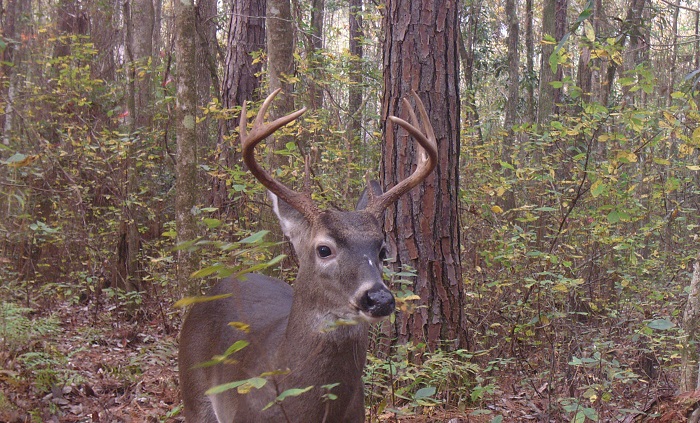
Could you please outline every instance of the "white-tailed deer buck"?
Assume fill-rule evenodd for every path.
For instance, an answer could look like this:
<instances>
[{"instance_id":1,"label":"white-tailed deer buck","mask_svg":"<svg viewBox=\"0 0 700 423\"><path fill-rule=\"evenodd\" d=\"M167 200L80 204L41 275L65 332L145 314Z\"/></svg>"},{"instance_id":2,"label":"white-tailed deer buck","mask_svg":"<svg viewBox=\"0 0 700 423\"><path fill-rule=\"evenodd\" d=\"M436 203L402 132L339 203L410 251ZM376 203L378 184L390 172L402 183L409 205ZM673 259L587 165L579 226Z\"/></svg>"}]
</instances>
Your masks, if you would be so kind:
<instances>
[{"instance_id":1,"label":"white-tailed deer buck","mask_svg":"<svg viewBox=\"0 0 700 423\"><path fill-rule=\"evenodd\" d=\"M382 280L382 262L386 254L381 221L384 209L418 184L432 172L437 160L436 140L425 109L417 94L413 94L421 120L420 126L408 101L404 98L404 106L411 116L412 124L392 116L391 121L402 127L418 141L420 158L415 172L382 195L375 183L366 190L355 211L319 210L309 195L293 191L272 178L255 160L254 149L258 143L305 112L303 109L269 123L262 122L264 116L279 89L266 99L248 133L245 104L241 115L240 130L244 162L255 177L271 191L270 197L284 233L291 240L299 261L298 276L292 287L279 280L251 273L242 280L231 278L222 281L210 292L212 296L230 294L225 298L195 304L183 324L180 340L179 369L185 416L188 423L275 422L320 423L363 422L365 417L362 375L366 360L369 324L379 321L394 312L395 299ZM235 388L216 394L206 395L207 390L221 384L262 376L268 380L262 388L240 394ZM207 366L200 365L224 353L239 339L250 343L218 364ZM290 389L313 387L301 395L288 397L263 410L283 392ZM246 330L229 322L242 322L250 326Z\"/></svg>"}]
</instances>

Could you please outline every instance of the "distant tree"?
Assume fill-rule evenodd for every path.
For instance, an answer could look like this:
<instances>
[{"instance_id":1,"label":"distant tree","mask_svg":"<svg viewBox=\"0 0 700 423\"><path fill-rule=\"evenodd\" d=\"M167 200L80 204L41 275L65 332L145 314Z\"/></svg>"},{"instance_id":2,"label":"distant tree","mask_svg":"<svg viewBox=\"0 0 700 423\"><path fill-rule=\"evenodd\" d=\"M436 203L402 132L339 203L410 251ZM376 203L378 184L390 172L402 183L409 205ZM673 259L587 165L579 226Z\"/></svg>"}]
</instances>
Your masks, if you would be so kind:
<instances>
[{"instance_id":1,"label":"distant tree","mask_svg":"<svg viewBox=\"0 0 700 423\"><path fill-rule=\"evenodd\" d=\"M257 100L260 84L260 79L258 75L262 68L263 60L254 61L253 54L265 50L265 16L266 0L232 0L230 4L231 13L228 25L226 52L221 87L222 107L228 110L241 106L245 100ZM223 169L232 166L236 161L229 137L233 134L237 125L235 119L222 119L219 123L219 128L216 155L217 164ZM225 178L217 176L213 183L213 204L222 211L227 207L228 189Z\"/></svg>"},{"instance_id":2,"label":"distant tree","mask_svg":"<svg viewBox=\"0 0 700 423\"><path fill-rule=\"evenodd\" d=\"M561 90L550 85L554 81L561 80L561 66L558 66L553 70L550 64L550 58L554 52L556 45L552 43L552 39L556 42L560 41L563 37L566 29L566 11L568 0L545 0L543 4L542 13L542 38L551 37L549 42L543 43L541 56L539 85L538 94L539 102L537 112L537 123L543 125L549 122L553 114L557 112L557 104L560 100Z\"/></svg>"},{"instance_id":3,"label":"distant tree","mask_svg":"<svg viewBox=\"0 0 700 423\"><path fill-rule=\"evenodd\" d=\"M176 160L176 184L175 215L178 243L192 241L196 236L196 224L192 210L197 202L196 168L197 164L197 140L196 121L197 95L196 74L197 70L196 57L196 14L193 2L183 2L177 1L175 9L176 19L175 50L177 61L177 99L176 122L177 153ZM177 271L178 283L182 292L192 295L197 293L196 286L189 281L190 274L197 268L196 255L186 249L179 249L177 254L178 272Z\"/></svg>"},{"instance_id":4,"label":"distant tree","mask_svg":"<svg viewBox=\"0 0 700 423\"><path fill-rule=\"evenodd\" d=\"M463 14L468 17L468 23L465 30L466 34L460 32L458 40L460 58L462 66L465 90L464 97L464 105L466 109L466 125L476 130L481 140L481 126L479 122L479 115L476 107L474 77L475 47L478 42L478 31L482 7L482 0L477 0L470 3L468 7L466 2L462 3Z\"/></svg>"},{"instance_id":5,"label":"distant tree","mask_svg":"<svg viewBox=\"0 0 700 423\"><path fill-rule=\"evenodd\" d=\"M293 111L294 105L292 94L293 85L290 81L294 71L294 36L291 13L290 0L267 0L266 7L266 27L267 43L269 88L270 92L282 87L282 92L272 106L274 116L285 115Z\"/></svg>"},{"instance_id":6,"label":"distant tree","mask_svg":"<svg viewBox=\"0 0 700 423\"><path fill-rule=\"evenodd\" d=\"M7 43L2 51L2 63L0 66L0 77L2 81L2 86L3 96L6 102L4 109L3 132L3 145L10 145L10 137L13 131L14 107L14 102L16 98L17 86L19 82L16 76L21 60L22 55L18 48L20 44L16 41L20 38L23 31L26 27L27 19L22 17L28 15L31 5L31 0L14 0L6 2L4 12L0 17L0 27L4 39Z\"/></svg>"},{"instance_id":7,"label":"distant tree","mask_svg":"<svg viewBox=\"0 0 700 423\"><path fill-rule=\"evenodd\" d=\"M290 0L267 0L266 15L267 54L268 58L267 64L269 87L270 92L281 87L282 91L271 107L270 117L277 117L289 114L294 111L294 85L292 81L295 69L294 54L295 37L292 22ZM271 152L282 150L288 142L293 140L289 137L281 136L270 137L269 146ZM277 167L280 161L278 155L272 153L268 155L268 161L271 167ZM297 139L296 141L304 155L306 151L303 139Z\"/></svg>"},{"instance_id":8,"label":"distant tree","mask_svg":"<svg viewBox=\"0 0 700 423\"><path fill-rule=\"evenodd\" d=\"M311 67L309 88L309 93L310 107L315 109L323 107L323 89L319 82L322 77L321 66L322 62L321 51L323 47L323 35L325 7L325 0L311 0L311 9L310 32L308 33L307 52Z\"/></svg>"},{"instance_id":9,"label":"distant tree","mask_svg":"<svg viewBox=\"0 0 700 423\"><path fill-rule=\"evenodd\" d=\"M413 314L398 313L396 320L396 335L399 342L426 342L430 348L438 347L443 340L453 346L465 346L467 341L465 326L465 298L461 271L458 198L458 169L460 146L460 117L457 6L455 2L446 3L440 0L428 0L418 3L407 0L389 0L386 5L384 47L384 76L385 90L382 103L382 121L387 122L383 130L384 140L382 147L381 177L385 187L393 186L412 172L415 163L414 144L408 135L386 120L391 114L408 120L408 111L404 109L401 99L416 91L425 104L436 134L438 149L438 164L435 172L420 185L387 210L385 221L388 242L395 253L397 266L411 265L418 273L412 291L421 297Z\"/></svg>"},{"instance_id":10,"label":"distant tree","mask_svg":"<svg viewBox=\"0 0 700 423\"><path fill-rule=\"evenodd\" d=\"M360 136L362 121L362 64L363 52L362 39L363 35L362 26L362 0L350 0L349 5L349 43L348 47L352 58L348 103L349 121L348 128L348 136L351 142Z\"/></svg>"},{"instance_id":11,"label":"distant tree","mask_svg":"<svg viewBox=\"0 0 700 423\"><path fill-rule=\"evenodd\" d=\"M217 0L197 0L196 5L196 36L195 49L197 70L195 78L198 102L197 113L197 140L200 145L210 147L211 120L208 115L203 115L202 110L208 105L212 98L212 88L218 92L220 86L217 69L217 41L216 37L217 21Z\"/></svg>"}]
</instances>

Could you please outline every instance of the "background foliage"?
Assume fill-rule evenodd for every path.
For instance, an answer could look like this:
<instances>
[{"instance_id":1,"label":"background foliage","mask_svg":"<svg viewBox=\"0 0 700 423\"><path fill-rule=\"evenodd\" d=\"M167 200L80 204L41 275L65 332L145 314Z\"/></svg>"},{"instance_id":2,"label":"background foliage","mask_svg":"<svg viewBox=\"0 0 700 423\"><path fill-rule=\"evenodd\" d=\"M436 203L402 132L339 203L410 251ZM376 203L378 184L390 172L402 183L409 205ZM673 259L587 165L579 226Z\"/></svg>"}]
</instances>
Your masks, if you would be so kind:
<instances>
[{"instance_id":1,"label":"background foliage","mask_svg":"<svg viewBox=\"0 0 700 423\"><path fill-rule=\"evenodd\" d=\"M430 351L420 343L387 348L380 328L367 372L368 402L372 419L450 410L507 419L512 409L496 400L506 396L534 414L538 410L556 420L616 421L644 410L648 402L677 390L681 350L688 347L680 324L693 262L700 251L700 113L697 101L700 59L697 2L638 2L569 0L563 38L540 33L543 3L533 4L535 44L529 69L525 36L519 40L518 96L514 105L508 98L508 28L504 2L460 1L463 117L460 172L462 255L469 349ZM110 330L110 322L150 322L163 337L175 334L182 315L171 306L183 294L178 286L174 220L175 137L173 121L177 60L172 54L172 4L158 1L162 18L151 58L131 63L125 54L125 18L119 2L19 1L15 15L3 14L0 167L0 255L3 304L0 310L0 409L19 411L17 396L42 396L61 387L81 385L81 375L68 366L71 356L51 341L69 314L89 316L93 325ZM307 104L310 87L320 87L324 103L285 131L294 138L276 152L276 177L288 183L301 185L304 153L312 156L314 197L328 205L349 208L364 186L365 174L376 175L379 166L381 74L382 3L365 2L362 12L362 58L348 53L347 2L325 1L322 49L312 50L309 43L311 1L293 1L296 73L287 80L297 87L296 105ZM236 160L222 166L218 123L238 117L239 107L225 109L215 80L210 87L197 122L204 134L198 141L199 201L194 210L201 238L180 247L197 253L203 269L195 283L206 286L216 271L233 266L235 272L268 262L267 272L290 280L294 274L294 258L278 259L278 254L291 253L276 231L260 242L261 229L277 229L261 188ZM138 228L137 290L120 284L118 268L127 224ZM130 74L152 91L150 124L133 129L129 98ZM109 370L123 386L132 386L147 364L146 356L172 356L175 348L166 342L147 348L131 365ZM230 5L221 3L213 19L218 33L212 50L213 76L222 79ZM349 138L348 89L359 86L363 94L360 135ZM549 88L559 93L555 113L538 121L526 94L532 89L536 103ZM29 412L35 420L68 414L57 402L36 401ZM411 296L402 280L412 277L396 269L386 272L407 311ZM552 84L538 85L543 65L560 73ZM252 54L262 64L260 92L267 92L264 50ZM224 205L215 201L214 181L225 181ZM517 120L506 126L505 111L515 106ZM227 148L236 148L236 133L223 136ZM515 2L525 23L527 2ZM128 177L138 174L137 189L129 189ZM105 334L96 330L88 336L97 343ZM551 57L540 54L547 44L555 48Z\"/></svg>"}]
</instances>

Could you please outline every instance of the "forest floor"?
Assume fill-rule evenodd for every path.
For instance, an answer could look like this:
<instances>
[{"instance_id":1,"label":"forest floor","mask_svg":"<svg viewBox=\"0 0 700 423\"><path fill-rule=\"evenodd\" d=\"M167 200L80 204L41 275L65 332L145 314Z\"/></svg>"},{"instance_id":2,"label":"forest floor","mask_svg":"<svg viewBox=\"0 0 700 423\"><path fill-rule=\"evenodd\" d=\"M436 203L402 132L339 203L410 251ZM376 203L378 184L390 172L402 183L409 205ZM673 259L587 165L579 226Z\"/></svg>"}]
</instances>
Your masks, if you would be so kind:
<instances>
[{"instance_id":1,"label":"forest floor","mask_svg":"<svg viewBox=\"0 0 700 423\"><path fill-rule=\"evenodd\" d=\"M0 349L0 422L16 423L26 422L182 422L177 373L177 354L178 312L149 317L141 316L130 321L117 317L125 313L114 308L102 310L89 306L57 302L52 307L33 313L53 316L56 327L29 341L21 351L10 352L7 348ZM526 395L505 395L501 393L493 398L490 404L482 404L482 409L494 411L488 414L474 414L472 410L459 412L432 408L430 414L398 417L391 412L378 416L378 421L414 423L422 422L477 423L494 421L557 422L549 418L543 418L542 405ZM664 422L687 421L687 406L682 406L678 398L663 402L658 402L661 419L644 420ZM6 339L7 325L0 333ZM700 395L690 399L697 403Z\"/></svg>"}]
</instances>

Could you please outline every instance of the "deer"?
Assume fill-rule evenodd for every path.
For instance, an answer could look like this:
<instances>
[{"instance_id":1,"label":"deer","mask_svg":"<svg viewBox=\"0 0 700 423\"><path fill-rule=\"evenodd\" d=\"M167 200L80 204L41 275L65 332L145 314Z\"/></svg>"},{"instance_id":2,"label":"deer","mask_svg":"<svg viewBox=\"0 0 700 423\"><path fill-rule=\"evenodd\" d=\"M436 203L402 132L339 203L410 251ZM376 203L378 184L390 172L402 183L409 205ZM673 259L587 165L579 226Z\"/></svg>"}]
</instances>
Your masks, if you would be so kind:
<instances>
[{"instance_id":1,"label":"deer","mask_svg":"<svg viewBox=\"0 0 700 423\"><path fill-rule=\"evenodd\" d=\"M306 190L297 192L274 179L255 159L254 149L263 140L304 113L304 108L270 122L263 121L267 110L280 90L276 90L265 99L248 133L246 105L242 107L239 129L243 160L252 175L265 186L284 235L290 240L298 261L298 274L292 286L280 280L259 274L248 274L240 278L229 277L216 284L209 294L214 300L194 304L184 320L179 341L179 374L186 421L191 423L272 422L322 423L361 422L365 420L363 373L366 362L370 325L388 317L395 310L395 299L382 278L383 262L387 256L382 223L385 209L424 180L435 168L437 161L437 143L425 107L417 94L412 92L420 117L420 124L409 101L404 97L403 102L412 123L394 116L388 118L417 140L417 165L412 174L383 194L377 181L369 181L354 211L343 211L330 208L321 210ZM229 389L219 393L206 392L213 387L250 378L264 378L264 385L241 390ZM201 365L221 356L239 340L248 343L214 365ZM280 400L280 394L295 388L295 394Z\"/></svg>"}]
</instances>

